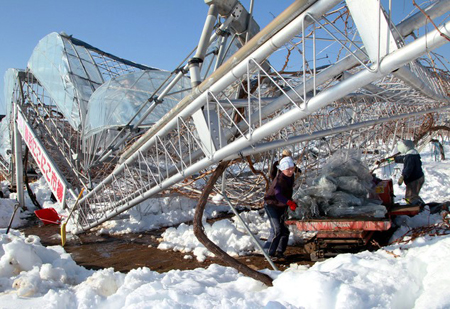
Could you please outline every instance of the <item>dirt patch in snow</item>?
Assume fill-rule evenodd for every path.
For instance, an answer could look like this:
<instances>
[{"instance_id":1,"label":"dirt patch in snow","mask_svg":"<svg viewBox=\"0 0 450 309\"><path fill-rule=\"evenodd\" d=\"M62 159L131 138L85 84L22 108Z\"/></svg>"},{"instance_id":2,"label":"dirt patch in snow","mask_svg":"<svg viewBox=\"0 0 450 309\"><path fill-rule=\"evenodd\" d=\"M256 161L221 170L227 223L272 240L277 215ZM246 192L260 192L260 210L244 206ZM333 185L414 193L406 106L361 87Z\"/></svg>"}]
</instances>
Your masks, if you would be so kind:
<instances>
[{"instance_id":1,"label":"dirt patch in snow","mask_svg":"<svg viewBox=\"0 0 450 309\"><path fill-rule=\"evenodd\" d=\"M112 267L115 271L126 272L139 267L147 267L154 271L161 272L166 272L174 269L187 270L198 268L206 268L212 263L224 265L218 258L208 258L203 262L198 262L193 254L177 252L170 250L161 250L157 249L159 239L165 229L161 229L143 233L122 235L97 235L93 233L85 233L74 237L70 235L64 248L69 253L77 264L95 270ZM60 234L60 225L42 225L40 221L35 221L20 229L26 235L38 235L41 239L41 243L46 246L61 245ZM286 254L286 261L276 263L280 270L287 268L292 263L307 265L314 264L309 259L309 254L306 254L302 247L288 247ZM263 256L254 254L235 258L250 267L257 270L271 268Z\"/></svg>"}]
</instances>

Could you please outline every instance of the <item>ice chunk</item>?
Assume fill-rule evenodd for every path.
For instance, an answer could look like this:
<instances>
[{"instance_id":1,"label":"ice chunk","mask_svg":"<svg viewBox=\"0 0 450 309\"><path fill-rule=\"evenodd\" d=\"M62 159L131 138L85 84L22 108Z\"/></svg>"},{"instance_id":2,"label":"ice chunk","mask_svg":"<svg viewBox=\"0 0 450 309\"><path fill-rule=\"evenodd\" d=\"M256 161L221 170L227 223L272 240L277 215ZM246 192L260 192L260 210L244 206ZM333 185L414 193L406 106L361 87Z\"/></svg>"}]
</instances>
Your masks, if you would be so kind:
<instances>
[{"instance_id":1,"label":"ice chunk","mask_svg":"<svg viewBox=\"0 0 450 309\"><path fill-rule=\"evenodd\" d=\"M322 176L318 178L316 178L313 182L313 186L310 187L304 190L307 195L318 197L322 197L328 199L330 199L337 188L337 180L331 177L327 176Z\"/></svg>"},{"instance_id":2,"label":"ice chunk","mask_svg":"<svg viewBox=\"0 0 450 309\"><path fill-rule=\"evenodd\" d=\"M342 176L338 178L338 189L345 191L352 194L356 196L365 196L368 194L368 190L361 182L357 176Z\"/></svg>"},{"instance_id":3,"label":"ice chunk","mask_svg":"<svg viewBox=\"0 0 450 309\"><path fill-rule=\"evenodd\" d=\"M371 182L372 177L368 168L364 164L361 160L361 155L359 151L355 149L350 149L348 150L340 150L333 154L333 156L329 159L327 163L323 168L322 174L334 177L349 176L355 176L359 179L364 182Z\"/></svg>"},{"instance_id":4,"label":"ice chunk","mask_svg":"<svg viewBox=\"0 0 450 309\"><path fill-rule=\"evenodd\" d=\"M327 215L334 217L358 217L360 216L367 217L384 218L387 212L386 207L382 205L370 204L366 204L368 205L360 206L338 207L330 207L328 210Z\"/></svg>"},{"instance_id":5,"label":"ice chunk","mask_svg":"<svg viewBox=\"0 0 450 309\"><path fill-rule=\"evenodd\" d=\"M290 214L292 218L301 219L307 219L315 217L319 215L319 209L318 205L315 200L311 197L307 195L295 200L298 206L295 212L290 212Z\"/></svg>"},{"instance_id":6,"label":"ice chunk","mask_svg":"<svg viewBox=\"0 0 450 309\"><path fill-rule=\"evenodd\" d=\"M338 191L334 192L332 197L331 199L331 203L335 204L339 204L351 206L358 206L362 205L362 199L355 196L351 194L341 191Z\"/></svg>"}]
</instances>

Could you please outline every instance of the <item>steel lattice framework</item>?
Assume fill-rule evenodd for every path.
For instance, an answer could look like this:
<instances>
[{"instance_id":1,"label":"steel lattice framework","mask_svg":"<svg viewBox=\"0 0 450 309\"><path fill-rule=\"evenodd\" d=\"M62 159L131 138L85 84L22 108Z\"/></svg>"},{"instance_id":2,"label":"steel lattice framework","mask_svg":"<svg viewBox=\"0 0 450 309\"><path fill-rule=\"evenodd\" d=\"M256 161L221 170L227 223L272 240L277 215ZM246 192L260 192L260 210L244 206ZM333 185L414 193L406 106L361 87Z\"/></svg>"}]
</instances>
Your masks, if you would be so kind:
<instances>
[{"instance_id":1,"label":"steel lattice framework","mask_svg":"<svg viewBox=\"0 0 450 309\"><path fill-rule=\"evenodd\" d=\"M241 47L228 62L222 57L229 48L223 32L237 38L236 24L240 17L235 8L227 15L221 1L211 3L205 27L208 36L201 38L198 49L189 62L176 69L139 110L149 113L162 102L175 82L183 76L190 76L192 88L177 105L151 127L118 127L108 145L104 140L105 134L83 139L83 132L70 125L40 82L29 71L20 74L16 89L21 95L14 98L26 121L34 126L68 181L74 187L85 187L89 192L81 199L77 214L79 232L90 229L166 190L173 190L189 195L201 193L192 185L200 178L207 177L210 170L223 160L232 160L223 182L216 186L242 205L260 206L266 182L265 175L279 149L287 147L293 150L294 158L303 169L305 178L317 172L330 154L341 148L359 148L368 164L391 153L398 139L412 139L423 144L447 125L450 106L448 72L433 67L434 56L429 52L448 42L449 23L419 37L411 36L428 18L437 18L450 7L449 1L438 1L426 9L426 15L420 11L396 25L379 8L379 24L362 27L351 17L360 14L374 14L359 10L350 0L345 6L338 1L297 1L272 23L247 42L241 40ZM73 39L71 43L85 46L105 81L133 71L153 69L128 62ZM374 53L368 32L378 32L380 38ZM195 60L210 55L208 70L196 71L202 62ZM380 29L389 29L386 39L392 43L385 49ZM322 56L327 49L337 57L332 64ZM207 53L207 46L215 42L219 52ZM278 62L276 58L279 50L286 50L285 60ZM222 18L215 26L218 12ZM144 215L148 210L141 206L140 210ZM287 71L291 65L296 69ZM275 63L281 63L279 70Z\"/></svg>"}]
</instances>

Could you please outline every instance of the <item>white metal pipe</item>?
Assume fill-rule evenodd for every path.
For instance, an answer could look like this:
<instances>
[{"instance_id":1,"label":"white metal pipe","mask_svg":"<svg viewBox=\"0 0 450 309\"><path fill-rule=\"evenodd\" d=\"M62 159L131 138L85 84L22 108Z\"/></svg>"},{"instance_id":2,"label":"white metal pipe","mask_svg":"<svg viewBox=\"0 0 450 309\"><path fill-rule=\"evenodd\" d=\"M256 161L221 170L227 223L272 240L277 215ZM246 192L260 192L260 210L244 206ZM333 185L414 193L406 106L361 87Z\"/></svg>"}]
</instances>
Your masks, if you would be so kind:
<instances>
[{"instance_id":1,"label":"white metal pipe","mask_svg":"<svg viewBox=\"0 0 450 309\"><path fill-rule=\"evenodd\" d=\"M252 232L233 205L232 205L231 201L226 194L224 190L223 189L221 193L227 203L232 211L235 215L238 220L244 228L249 236L251 237L256 247L261 251L265 258L274 270L277 271L278 269L273 262L268 254L262 247L259 241Z\"/></svg>"},{"instance_id":2,"label":"white metal pipe","mask_svg":"<svg viewBox=\"0 0 450 309\"><path fill-rule=\"evenodd\" d=\"M345 71L358 64L359 62L354 56L350 55L333 65L316 75L317 76L308 80L305 85L301 84L294 88L295 91L303 90L304 86L306 92L313 90L315 84L319 85L329 79ZM398 77L406 81L416 89L421 91L428 96L434 99L443 100L444 98L438 95L416 77L412 73L408 74L407 70L400 68L398 72ZM398 25L397 29L402 34L408 34L421 26L428 19L420 11L404 22ZM288 96L281 96L275 100L275 101L263 108L261 112L257 112L251 117L253 124L258 120L256 113L261 113L262 118L269 115L289 102ZM442 4L436 4L426 9L433 16L439 16L444 13L442 10L450 6L450 0L448 3ZM365 59L366 55L362 52L358 50L354 54L360 58ZM232 135L235 130L228 130L226 133L228 139ZM295 97L293 91L288 92L289 97ZM239 124L240 129L248 124Z\"/></svg>"},{"instance_id":3,"label":"white metal pipe","mask_svg":"<svg viewBox=\"0 0 450 309\"><path fill-rule=\"evenodd\" d=\"M392 74L402 80L412 88L417 90L429 97L436 100L441 101L448 101L449 99L448 97L444 97L442 94L438 93L429 87L429 84L425 82L413 73L408 67L402 67Z\"/></svg>"},{"instance_id":4,"label":"white metal pipe","mask_svg":"<svg viewBox=\"0 0 450 309\"><path fill-rule=\"evenodd\" d=\"M415 30L425 25L430 22L427 16L428 15L431 19L442 15L450 10L450 1L440 1L429 6L424 9L426 15L420 11L401 23L396 27L396 31L393 31L393 35L398 41L399 35L402 37L409 35ZM416 75L407 67L403 67L398 69L394 74L398 78L402 80L411 87L419 91L430 98L437 100L448 101L448 98L430 88L430 85L421 79ZM416 65L422 67L420 63L416 63Z\"/></svg>"},{"instance_id":5,"label":"white metal pipe","mask_svg":"<svg viewBox=\"0 0 450 309\"><path fill-rule=\"evenodd\" d=\"M339 0L324 2L321 1L317 2L306 10L280 31L271 39L267 38L264 44L260 45L261 35L264 37L273 31L272 30L267 32L263 30L246 45L247 50L254 51L253 45L261 46L248 56L247 51L243 48L236 53L245 55L240 56L241 60L238 64L234 64L236 55L230 59L198 87L196 93L191 93L177 105L178 110L173 109L150 129L151 138L142 145L138 143L134 145L122 156L121 160L122 164L117 167L114 173L105 178L101 183L107 183L112 179L114 174L119 173L123 170L125 164L133 162L138 156L138 149L144 151L152 146L156 139L154 134L164 135L177 126L177 120L173 113L178 117L184 118L189 116L206 104L208 87L214 88L210 91L218 93L224 89L238 78L246 73L248 60L250 59L256 59L262 62L272 53L298 33L301 26L308 23L302 21L306 15L321 16L341 1ZM284 18L290 18L287 12L292 6L292 12L297 12L302 6L298 7L293 5L284 12ZM89 197L100 188L100 184L90 192L85 198ZM271 24L275 22L284 23L282 18L278 17ZM277 23L271 27L268 29L279 29ZM225 66L228 70L227 73L223 72ZM303 6L309 2L303 1ZM273 40L277 37L277 43ZM218 81L216 75L221 78ZM205 90L198 90L201 88Z\"/></svg>"},{"instance_id":6,"label":"white metal pipe","mask_svg":"<svg viewBox=\"0 0 450 309\"><path fill-rule=\"evenodd\" d=\"M23 177L24 173L23 164L22 157L23 159L22 151L22 147L21 136L19 132L17 121L18 111L18 105L17 101L14 101L14 118L13 122L14 126L14 148L15 160L16 184L17 200L21 208L25 208L24 191L24 179Z\"/></svg>"},{"instance_id":7,"label":"white metal pipe","mask_svg":"<svg viewBox=\"0 0 450 309\"><path fill-rule=\"evenodd\" d=\"M203 61L208 47L210 42L211 33L213 29L217 18L218 12L217 8L215 4L211 4L209 8L207 17L204 26L196 53L193 58L189 59L189 68L192 87L196 87L201 83L200 68L201 64Z\"/></svg>"},{"instance_id":8,"label":"white metal pipe","mask_svg":"<svg viewBox=\"0 0 450 309\"><path fill-rule=\"evenodd\" d=\"M202 59L205 57L206 51L209 46L210 42L210 37L216 21L217 20L218 12L217 7L215 4L211 4L209 8L207 16L201 36L196 53L193 58L198 58Z\"/></svg>"},{"instance_id":9,"label":"white metal pipe","mask_svg":"<svg viewBox=\"0 0 450 309\"><path fill-rule=\"evenodd\" d=\"M191 84L193 88L197 86L201 83L200 64L200 63L197 58L196 60L192 60L189 64L189 70L190 74Z\"/></svg>"},{"instance_id":10,"label":"white metal pipe","mask_svg":"<svg viewBox=\"0 0 450 309\"><path fill-rule=\"evenodd\" d=\"M220 38L219 50L217 56L216 62L214 67L214 71L221 65L223 58L225 55L226 44L228 40L228 35L224 35L224 36Z\"/></svg>"},{"instance_id":11,"label":"white metal pipe","mask_svg":"<svg viewBox=\"0 0 450 309\"><path fill-rule=\"evenodd\" d=\"M429 22L428 18L423 13L419 11L407 19L398 24L397 29L399 33L403 38L409 35L415 30L428 24ZM450 10L450 1L446 0L441 0L423 9L426 14L432 19L433 19L449 12Z\"/></svg>"},{"instance_id":12,"label":"white metal pipe","mask_svg":"<svg viewBox=\"0 0 450 309\"><path fill-rule=\"evenodd\" d=\"M316 0L297 0L239 50L218 69L207 78L187 96L183 98L180 102L127 150L121 157L120 162L123 162L132 155L157 133L160 133L163 128L173 128L177 123L173 121L185 108L193 106L193 101L210 88L212 84L217 83L226 74L239 63L242 63L250 55L258 49L263 55L262 59L264 59L274 51L273 47L269 40L277 32L277 36L285 30L281 29L293 21L294 17L305 11L308 7L308 12L320 16L339 3L339 0L331 0L326 3L320 1L310 7ZM195 104L195 111L205 104L207 99L203 98L203 104ZM221 84L222 90L226 87Z\"/></svg>"},{"instance_id":13,"label":"white metal pipe","mask_svg":"<svg viewBox=\"0 0 450 309\"><path fill-rule=\"evenodd\" d=\"M366 70L362 71L347 79L335 86L318 94L309 101L306 109L302 110L298 109L294 109L280 116L275 120L268 123L253 132L252 139L261 139L270 132L274 132L299 119L304 118L315 111L363 86L380 78L401 66L413 60L431 50L439 47L448 42L440 36L439 32L435 30L427 35L388 55L381 61L379 72L372 73ZM449 33L449 23L441 27L443 33Z\"/></svg>"},{"instance_id":14,"label":"white metal pipe","mask_svg":"<svg viewBox=\"0 0 450 309\"><path fill-rule=\"evenodd\" d=\"M239 154L234 154L224 159L225 160L232 160L240 157L241 156L247 156L280 148L306 141L315 140L324 137L362 128L406 118L423 115L425 114L446 111L450 110L450 105L446 105L446 106L415 112L376 119L330 129L315 132L311 134L306 134L290 137L285 140L274 141L252 146L242 150Z\"/></svg>"},{"instance_id":15,"label":"white metal pipe","mask_svg":"<svg viewBox=\"0 0 450 309\"><path fill-rule=\"evenodd\" d=\"M307 94L315 88L314 84L319 85L332 78L346 71L359 64L357 57L361 59L365 59L368 57L361 51L357 49L353 55L349 55L344 58L333 65L325 69L316 75L315 78L310 78L304 83L298 85L293 89L298 92L304 89ZM422 12L419 12L397 25L396 30L403 36L407 36L420 27L429 22L427 18ZM442 15L450 10L450 1L446 0L429 6L425 10L430 17L434 18ZM281 96L262 109L261 116L264 117L271 114L283 106L289 103L289 100L287 96ZM430 93L431 92L424 90L429 87L426 87L410 74L409 74L407 79L410 85L419 90L423 89L427 95L435 99L437 98ZM405 70L400 70L399 77L406 78ZM292 91L288 91L288 97L295 97L295 93ZM246 124L242 124L238 126L241 130ZM256 115L251 118L256 119Z\"/></svg>"},{"instance_id":16,"label":"white metal pipe","mask_svg":"<svg viewBox=\"0 0 450 309\"><path fill-rule=\"evenodd\" d=\"M308 24L302 20L306 15L310 14L314 16L320 16L340 2L336 0L325 4L324 2L318 2L304 12L288 25L290 28L286 30L287 27L281 30L276 36L277 40L281 41L278 46L274 41L275 37L270 40L261 46L254 54L260 53L263 60L264 58L281 46L291 38L285 38L285 31L289 31L293 37L303 25L307 26ZM203 105L206 100L206 96L204 93L188 106L180 112L179 117L187 117ZM224 76L230 80L226 82L227 85L246 72L247 63L245 61L240 63L240 74L236 72L238 69L233 70ZM342 61L343 65L339 68L330 67L330 71L326 74L322 75L324 79L329 78L329 74L340 73L340 69L347 67L352 63L353 57L351 57ZM158 131L159 134L163 135L170 130L176 125L176 120L172 119L165 127ZM214 86L218 85L219 91L223 90L226 86L219 87L224 83L224 78L214 84ZM143 149L150 147L154 143L154 138L151 138L145 145ZM215 80L207 79L199 88L202 86L205 88L204 83L209 84L216 81ZM127 159L125 162L132 162L136 154ZM110 180L108 176L103 182L107 182ZM119 167L116 171L120 172L123 168ZM320 78L316 78L316 82L319 83ZM252 59L258 58L251 54ZM159 124L154 124L157 129ZM282 102L283 98L277 99ZM282 40L278 37L281 37L285 40ZM133 148L129 151L135 151ZM277 105L284 104L286 103L280 103ZM255 119L258 117L252 117ZM232 60L231 58L228 62Z\"/></svg>"}]
</instances>

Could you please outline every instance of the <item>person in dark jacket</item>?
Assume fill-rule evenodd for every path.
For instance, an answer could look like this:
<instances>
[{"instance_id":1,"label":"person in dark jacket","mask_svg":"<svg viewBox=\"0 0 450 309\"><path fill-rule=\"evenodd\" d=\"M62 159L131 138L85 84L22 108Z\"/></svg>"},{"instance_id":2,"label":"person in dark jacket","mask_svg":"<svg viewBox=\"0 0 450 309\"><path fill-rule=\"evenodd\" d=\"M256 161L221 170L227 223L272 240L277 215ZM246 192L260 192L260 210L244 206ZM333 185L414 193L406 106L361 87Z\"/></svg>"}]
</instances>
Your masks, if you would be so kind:
<instances>
[{"instance_id":1,"label":"person in dark jacket","mask_svg":"<svg viewBox=\"0 0 450 309\"><path fill-rule=\"evenodd\" d=\"M437 139L431 139L430 141L432 144L433 148L433 152L435 161L441 161L445 160L445 154L443 146ZM440 160L438 159L439 157L440 154Z\"/></svg>"},{"instance_id":2,"label":"person in dark jacket","mask_svg":"<svg viewBox=\"0 0 450 309\"><path fill-rule=\"evenodd\" d=\"M279 171L278 167L279 163L279 161L277 160L272 164L270 172L270 180L274 180L277 175ZM282 152L282 156L281 157L282 159L286 157L292 157L292 153L290 150L286 149L285 148ZM297 173L301 173L301 169L294 165L295 167L294 173L297 174Z\"/></svg>"},{"instance_id":3,"label":"person in dark jacket","mask_svg":"<svg viewBox=\"0 0 450 309\"><path fill-rule=\"evenodd\" d=\"M265 210L268 216L271 226L270 235L264 247L268 254L275 259L284 258L284 253L286 249L290 232L285 223L286 215L288 206L294 212L297 206L292 199L294 182L294 176L295 166L292 158L288 156L281 160L278 166L279 172L270 184L269 188L264 197L265 203Z\"/></svg>"},{"instance_id":4,"label":"person in dark jacket","mask_svg":"<svg viewBox=\"0 0 450 309\"><path fill-rule=\"evenodd\" d=\"M408 204L414 204L416 203L423 204L423 200L420 198L419 193L423 185L425 180L424 175L422 168L421 156L414 147L414 143L409 140L405 140L398 142L397 148L401 154L395 157L395 162L404 164L402 174L398 181L399 186L404 182L406 186L405 199Z\"/></svg>"}]
</instances>

